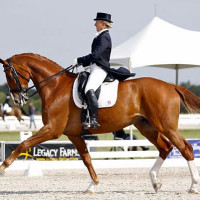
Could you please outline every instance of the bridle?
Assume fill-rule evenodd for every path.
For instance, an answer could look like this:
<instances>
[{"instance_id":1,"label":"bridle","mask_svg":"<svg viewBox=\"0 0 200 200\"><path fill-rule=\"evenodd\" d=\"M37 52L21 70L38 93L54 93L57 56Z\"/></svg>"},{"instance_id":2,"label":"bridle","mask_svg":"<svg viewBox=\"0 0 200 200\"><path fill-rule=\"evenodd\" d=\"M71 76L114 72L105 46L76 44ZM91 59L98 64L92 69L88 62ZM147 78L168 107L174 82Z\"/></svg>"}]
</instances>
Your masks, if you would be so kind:
<instances>
[{"instance_id":1,"label":"bridle","mask_svg":"<svg viewBox=\"0 0 200 200\"><path fill-rule=\"evenodd\" d=\"M26 77L16 70L12 64L11 60L9 59L7 59L7 61L9 65L7 66L4 65L4 72L6 72L6 70L11 69L12 74L15 81L17 85L17 88L15 89L10 89L9 87L9 91L12 95L12 93L19 93L19 96L20 102L26 103L30 97L34 96L36 94L44 87L49 83L67 71L69 72L71 69L73 73L73 71L76 66L72 65L60 71L55 74L52 75L32 86L27 88L22 87L22 86L18 77L19 76L20 76L28 82L30 81L26 78ZM34 92L32 94L28 95L28 93L31 89L35 88L45 81L47 82L45 83Z\"/></svg>"}]
</instances>

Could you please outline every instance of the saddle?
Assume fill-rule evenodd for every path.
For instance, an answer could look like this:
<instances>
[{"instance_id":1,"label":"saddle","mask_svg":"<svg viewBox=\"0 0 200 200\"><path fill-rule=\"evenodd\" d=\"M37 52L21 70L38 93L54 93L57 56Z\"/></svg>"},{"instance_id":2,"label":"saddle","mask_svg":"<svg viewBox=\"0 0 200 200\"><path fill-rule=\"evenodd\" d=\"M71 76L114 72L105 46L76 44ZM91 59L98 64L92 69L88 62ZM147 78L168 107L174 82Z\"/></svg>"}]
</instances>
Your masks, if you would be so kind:
<instances>
[{"instance_id":1,"label":"saddle","mask_svg":"<svg viewBox=\"0 0 200 200\"><path fill-rule=\"evenodd\" d=\"M100 108L111 107L116 103L117 97L118 85L119 81L118 80L113 78L112 76L108 75L105 79L101 86L95 91L96 96L98 100L98 107ZM86 118L89 118L89 111L87 108L86 98L85 91L86 84L90 74L89 73L84 71L83 73L82 71L74 82L73 89L73 99L76 106L82 109L81 118L81 122L84 122Z\"/></svg>"},{"instance_id":2,"label":"saddle","mask_svg":"<svg viewBox=\"0 0 200 200\"><path fill-rule=\"evenodd\" d=\"M90 74L89 72L84 72L86 71L82 72L79 74L78 81L78 95L80 99L82 102L86 102L85 88ZM110 75L108 74L103 82L114 82L115 80L112 75ZM99 99L100 92L101 90L101 86L99 86L99 87L95 92L97 99Z\"/></svg>"}]
</instances>

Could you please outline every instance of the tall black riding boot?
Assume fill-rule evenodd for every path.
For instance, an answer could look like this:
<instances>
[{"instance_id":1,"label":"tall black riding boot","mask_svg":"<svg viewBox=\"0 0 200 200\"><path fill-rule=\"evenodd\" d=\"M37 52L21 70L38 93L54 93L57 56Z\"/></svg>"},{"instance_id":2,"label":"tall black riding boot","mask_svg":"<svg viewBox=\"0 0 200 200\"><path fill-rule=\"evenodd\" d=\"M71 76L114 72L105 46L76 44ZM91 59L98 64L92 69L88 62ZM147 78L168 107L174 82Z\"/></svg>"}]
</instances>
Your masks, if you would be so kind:
<instances>
[{"instance_id":1,"label":"tall black riding boot","mask_svg":"<svg viewBox=\"0 0 200 200\"><path fill-rule=\"evenodd\" d=\"M92 90L87 91L86 95L88 107L89 107L90 115L90 128L94 128L95 129L99 127L100 125L98 123L98 103L97 98L95 94L94 90L90 89Z\"/></svg>"},{"instance_id":2,"label":"tall black riding boot","mask_svg":"<svg viewBox=\"0 0 200 200\"><path fill-rule=\"evenodd\" d=\"M5 109L3 112L3 117L2 115L3 120L4 120L7 113L7 111Z\"/></svg>"}]
</instances>

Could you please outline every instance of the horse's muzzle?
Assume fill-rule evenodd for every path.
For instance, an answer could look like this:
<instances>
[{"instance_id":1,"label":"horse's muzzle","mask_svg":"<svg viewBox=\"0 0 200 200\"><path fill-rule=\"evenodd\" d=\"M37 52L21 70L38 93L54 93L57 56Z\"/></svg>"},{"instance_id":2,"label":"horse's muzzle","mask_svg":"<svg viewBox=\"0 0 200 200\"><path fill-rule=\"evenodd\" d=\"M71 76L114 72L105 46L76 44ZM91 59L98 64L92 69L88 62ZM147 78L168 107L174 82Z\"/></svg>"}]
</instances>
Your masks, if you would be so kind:
<instances>
[{"instance_id":1,"label":"horse's muzzle","mask_svg":"<svg viewBox=\"0 0 200 200\"><path fill-rule=\"evenodd\" d=\"M14 104L20 106L20 101L17 97L17 100L15 97L14 102Z\"/></svg>"},{"instance_id":2,"label":"horse's muzzle","mask_svg":"<svg viewBox=\"0 0 200 200\"><path fill-rule=\"evenodd\" d=\"M22 106L27 103L28 99L28 98L27 94L22 93L24 94L21 93L19 94L18 95L13 98L15 99L13 99L15 104L19 106Z\"/></svg>"}]
</instances>

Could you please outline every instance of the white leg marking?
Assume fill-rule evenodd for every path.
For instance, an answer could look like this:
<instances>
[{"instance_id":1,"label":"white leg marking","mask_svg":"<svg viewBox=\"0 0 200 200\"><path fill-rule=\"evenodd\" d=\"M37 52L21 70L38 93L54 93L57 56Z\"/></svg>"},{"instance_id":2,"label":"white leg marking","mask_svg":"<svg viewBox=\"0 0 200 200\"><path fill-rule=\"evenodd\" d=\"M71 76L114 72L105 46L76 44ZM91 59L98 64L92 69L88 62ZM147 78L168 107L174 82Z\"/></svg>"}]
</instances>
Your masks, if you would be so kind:
<instances>
[{"instance_id":1,"label":"white leg marking","mask_svg":"<svg viewBox=\"0 0 200 200\"><path fill-rule=\"evenodd\" d=\"M189 168L192 180L192 182L190 190L187 192L191 193L195 193L198 194L197 186L199 179L199 174L197 168L196 168L194 160L190 161L187 161L188 163Z\"/></svg>"},{"instance_id":2,"label":"white leg marking","mask_svg":"<svg viewBox=\"0 0 200 200\"><path fill-rule=\"evenodd\" d=\"M87 194L94 194L95 193L95 189L96 185L93 181L92 179L91 182L87 190L86 191Z\"/></svg>"},{"instance_id":3,"label":"white leg marking","mask_svg":"<svg viewBox=\"0 0 200 200\"><path fill-rule=\"evenodd\" d=\"M153 167L152 168L149 173L153 187L156 193L157 193L160 188L162 184L161 185L160 181L157 180L158 174L159 171L164 161L161 157L158 157L158 158L155 163Z\"/></svg>"}]
</instances>

